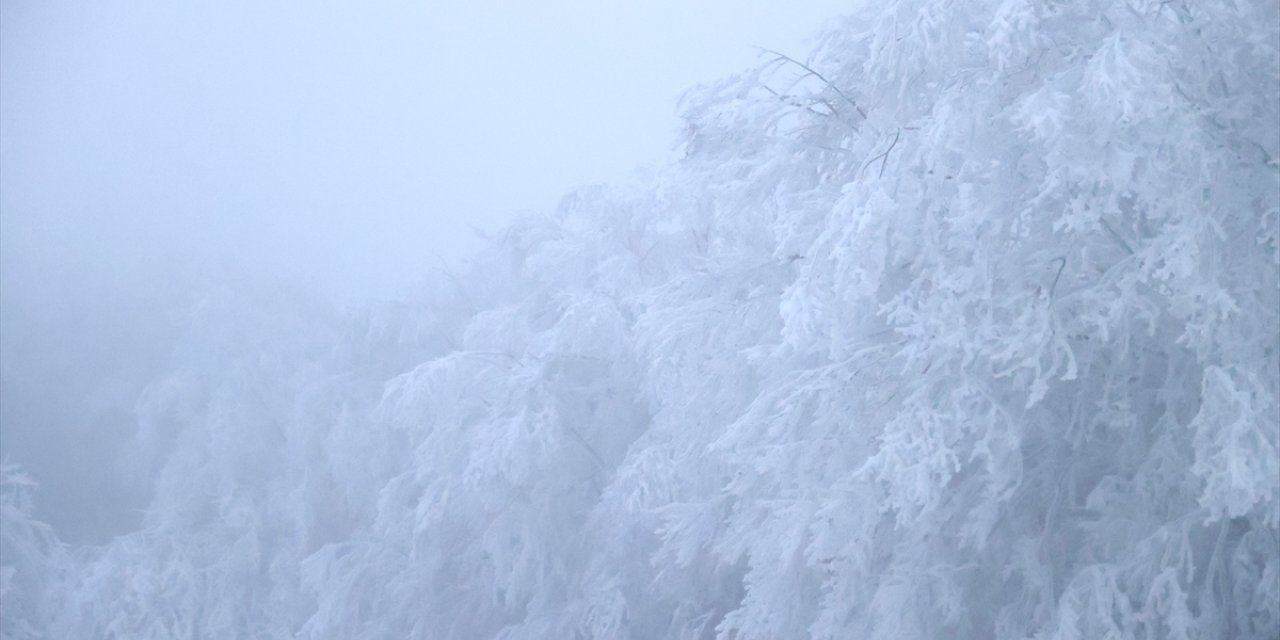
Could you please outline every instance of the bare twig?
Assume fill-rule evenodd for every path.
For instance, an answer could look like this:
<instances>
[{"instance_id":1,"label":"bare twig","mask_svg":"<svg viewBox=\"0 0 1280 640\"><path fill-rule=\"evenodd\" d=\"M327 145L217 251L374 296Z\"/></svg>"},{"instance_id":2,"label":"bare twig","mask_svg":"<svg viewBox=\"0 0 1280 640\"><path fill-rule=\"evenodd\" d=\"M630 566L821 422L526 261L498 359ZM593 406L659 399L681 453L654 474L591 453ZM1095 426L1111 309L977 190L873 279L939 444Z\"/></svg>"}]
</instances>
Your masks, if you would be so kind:
<instances>
[{"instance_id":1,"label":"bare twig","mask_svg":"<svg viewBox=\"0 0 1280 640\"><path fill-rule=\"evenodd\" d=\"M1124 248L1127 253L1131 255L1136 253L1129 243L1124 240L1122 236L1114 230L1111 226L1105 219L1099 218L1099 223L1109 234L1112 238Z\"/></svg>"},{"instance_id":2,"label":"bare twig","mask_svg":"<svg viewBox=\"0 0 1280 640\"><path fill-rule=\"evenodd\" d=\"M565 430L572 436L574 440L584 448L590 455L593 460L600 468L604 469L608 467L601 455L597 452L577 430L567 425L562 425Z\"/></svg>"},{"instance_id":3,"label":"bare twig","mask_svg":"<svg viewBox=\"0 0 1280 640\"><path fill-rule=\"evenodd\" d=\"M820 73L812 68L808 65L782 53L761 47L760 52L775 56L777 61L782 61L791 63L799 67L815 78L822 82L853 107L864 120L867 116L865 111L850 97Z\"/></svg>"},{"instance_id":4,"label":"bare twig","mask_svg":"<svg viewBox=\"0 0 1280 640\"><path fill-rule=\"evenodd\" d=\"M862 169L863 171L878 159L882 161L879 173L877 178L882 178L887 162L888 156L900 139L901 128L894 132L896 133L888 148L883 152L867 160Z\"/></svg>"},{"instance_id":5,"label":"bare twig","mask_svg":"<svg viewBox=\"0 0 1280 640\"><path fill-rule=\"evenodd\" d=\"M1049 299L1051 302L1054 298L1054 294L1060 278L1064 270L1067 263L1067 260L1065 256L1055 257L1051 262L1060 262L1052 284L1049 291Z\"/></svg>"}]
</instances>

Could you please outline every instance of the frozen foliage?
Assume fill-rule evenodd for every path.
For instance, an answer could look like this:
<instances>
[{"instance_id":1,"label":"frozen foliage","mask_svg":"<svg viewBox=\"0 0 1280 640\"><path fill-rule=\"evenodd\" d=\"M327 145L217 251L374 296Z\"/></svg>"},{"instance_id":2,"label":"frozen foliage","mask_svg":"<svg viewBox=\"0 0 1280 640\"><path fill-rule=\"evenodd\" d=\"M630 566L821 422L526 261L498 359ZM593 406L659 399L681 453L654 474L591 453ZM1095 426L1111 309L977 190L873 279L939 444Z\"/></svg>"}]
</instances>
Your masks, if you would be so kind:
<instances>
[{"instance_id":1,"label":"frozen foliage","mask_svg":"<svg viewBox=\"0 0 1280 640\"><path fill-rule=\"evenodd\" d=\"M12 465L0 465L0 637L4 640L24 640L48 637L55 630L56 604L68 582L67 572L71 567L69 555L48 526L31 518L34 482Z\"/></svg>"},{"instance_id":2,"label":"frozen foliage","mask_svg":"<svg viewBox=\"0 0 1280 640\"><path fill-rule=\"evenodd\" d=\"M464 273L427 282L419 301L340 318L289 296L221 293L198 304L172 372L140 399L140 442L154 461L155 498L142 530L71 559L26 509L26 480L4 472L4 637L73 628L75 637L894 639L1274 638L1280 634L1280 12L1277 2L1070 2L905 0L862 6L805 61L769 56L761 67L688 96L683 160L638 186L578 190L551 216L517 220Z\"/></svg>"}]
</instances>

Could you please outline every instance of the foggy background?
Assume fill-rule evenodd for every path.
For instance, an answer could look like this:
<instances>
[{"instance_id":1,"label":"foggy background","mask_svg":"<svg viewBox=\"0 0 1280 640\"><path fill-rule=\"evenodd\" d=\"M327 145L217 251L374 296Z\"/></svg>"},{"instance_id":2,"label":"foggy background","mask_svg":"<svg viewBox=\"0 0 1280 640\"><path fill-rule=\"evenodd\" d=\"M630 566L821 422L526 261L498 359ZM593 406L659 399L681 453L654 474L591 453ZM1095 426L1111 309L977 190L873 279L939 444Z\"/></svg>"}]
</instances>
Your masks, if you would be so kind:
<instances>
[{"instance_id":1,"label":"foggy background","mask_svg":"<svg viewBox=\"0 0 1280 640\"><path fill-rule=\"evenodd\" d=\"M133 432L133 403L140 389L163 369L186 292L221 279L298 282L340 305L396 295L433 268L456 263L479 244L471 229L493 229L518 210L548 210L573 185L622 179L637 165L667 159L678 123L674 102L688 86L736 71L756 59L752 44L803 55L806 37L844 5L830 0L794 3L731 0L604 3L579 0L536 2L205 3L52 2L17 0L0 4L0 448L6 461L21 463L41 484L37 510L69 542L99 542L133 527L147 489L129 482L129 457L121 445Z\"/></svg>"}]
</instances>

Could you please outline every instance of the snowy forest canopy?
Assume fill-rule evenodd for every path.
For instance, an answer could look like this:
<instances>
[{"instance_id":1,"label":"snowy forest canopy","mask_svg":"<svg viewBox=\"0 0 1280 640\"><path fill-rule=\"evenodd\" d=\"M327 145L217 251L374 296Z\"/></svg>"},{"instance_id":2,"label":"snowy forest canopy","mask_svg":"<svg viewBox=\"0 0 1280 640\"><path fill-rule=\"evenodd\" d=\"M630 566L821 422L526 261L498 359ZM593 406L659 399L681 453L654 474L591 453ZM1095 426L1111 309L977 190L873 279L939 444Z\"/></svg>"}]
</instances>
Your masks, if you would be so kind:
<instances>
[{"instance_id":1,"label":"snowy forest canopy","mask_svg":"<svg viewBox=\"0 0 1280 640\"><path fill-rule=\"evenodd\" d=\"M2 471L2 638L506 638L873 639L1276 638L1280 633L1280 2L898 0L859 7L803 58L768 53L759 67L690 93L684 103L683 159L636 184L578 189L553 214L517 219L460 273L429 275L416 299L336 314L302 296L246 286L214 287L193 299L164 372L138 398L130 461L151 491L140 527L103 545L68 545L31 514L36 484L15 466Z\"/></svg>"}]
</instances>

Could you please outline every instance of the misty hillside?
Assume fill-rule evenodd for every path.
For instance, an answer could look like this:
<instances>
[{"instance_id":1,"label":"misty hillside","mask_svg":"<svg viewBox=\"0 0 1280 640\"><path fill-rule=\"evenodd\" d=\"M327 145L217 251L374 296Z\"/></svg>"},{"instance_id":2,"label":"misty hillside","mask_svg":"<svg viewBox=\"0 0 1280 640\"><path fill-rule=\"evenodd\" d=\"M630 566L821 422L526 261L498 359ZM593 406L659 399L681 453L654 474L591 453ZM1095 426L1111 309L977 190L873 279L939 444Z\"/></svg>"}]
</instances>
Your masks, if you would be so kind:
<instances>
[{"instance_id":1,"label":"misty hillside","mask_svg":"<svg viewBox=\"0 0 1280 640\"><path fill-rule=\"evenodd\" d=\"M101 545L68 545L32 515L41 493L22 468L3 468L2 638L654 639L1048 639L1277 638L1280 630L1280 3L904 0L869 4L825 35L810 55L763 53L759 67L690 92L683 103L682 159L632 183L576 189L551 213L518 218L457 272L427 274L414 298L340 312L290 289L244 284L206 287L176 321L176 345L138 399L127 459L150 492L137 529Z\"/></svg>"}]
</instances>

